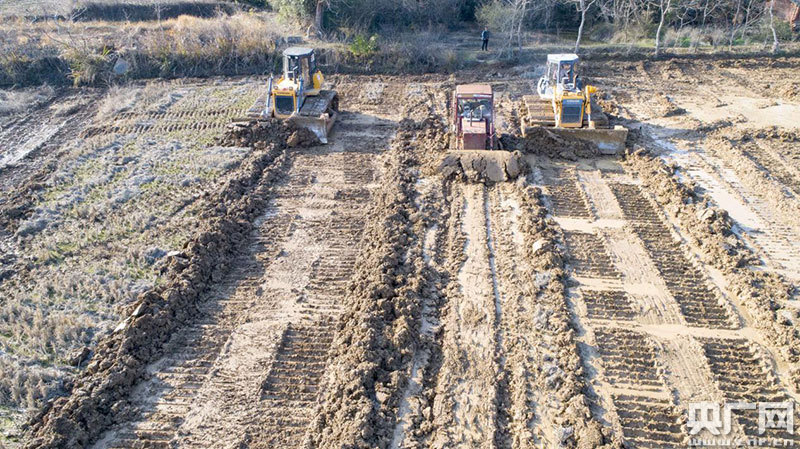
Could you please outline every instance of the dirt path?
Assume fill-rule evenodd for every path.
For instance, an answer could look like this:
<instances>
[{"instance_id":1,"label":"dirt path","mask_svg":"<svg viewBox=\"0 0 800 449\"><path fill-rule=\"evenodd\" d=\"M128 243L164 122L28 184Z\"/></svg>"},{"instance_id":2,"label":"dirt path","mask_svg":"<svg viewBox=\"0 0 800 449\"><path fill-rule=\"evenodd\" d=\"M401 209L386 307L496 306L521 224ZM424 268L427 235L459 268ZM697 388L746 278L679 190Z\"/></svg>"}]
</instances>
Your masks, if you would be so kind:
<instances>
[{"instance_id":1,"label":"dirt path","mask_svg":"<svg viewBox=\"0 0 800 449\"><path fill-rule=\"evenodd\" d=\"M455 202L461 210L457 212L465 241L463 249L464 263L454 279L457 285L448 297L448 310L444 318L443 362L438 381L437 408L442 407L452 410L452 420L442 421L434 439L434 445L492 448L496 429L497 406L497 378L500 373L497 332L497 318L502 313L490 239L490 224L487 207L487 193L484 188L476 185L462 185Z\"/></svg>"},{"instance_id":2,"label":"dirt path","mask_svg":"<svg viewBox=\"0 0 800 449\"><path fill-rule=\"evenodd\" d=\"M212 296L202 304L202 318L174 337L166 356L150 367L151 378L138 387L130 401L138 412L131 421L108 432L95 448L163 447L178 443L181 447L206 447L211 440L223 447L246 442L251 447L300 447L314 408L317 389L324 370L327 352L340 309L339 302L353 268L361 226L361 212L380 174L376 162L390 140L393 127L388 120L346 112L337 126L334 145L295 151L288 174L276 188L274 204L260 217L250 250L237 261L230 276L220 282ZM362 133L365 124L386 124L372 128L383 132Z\"/></svg>"}]
</instances>

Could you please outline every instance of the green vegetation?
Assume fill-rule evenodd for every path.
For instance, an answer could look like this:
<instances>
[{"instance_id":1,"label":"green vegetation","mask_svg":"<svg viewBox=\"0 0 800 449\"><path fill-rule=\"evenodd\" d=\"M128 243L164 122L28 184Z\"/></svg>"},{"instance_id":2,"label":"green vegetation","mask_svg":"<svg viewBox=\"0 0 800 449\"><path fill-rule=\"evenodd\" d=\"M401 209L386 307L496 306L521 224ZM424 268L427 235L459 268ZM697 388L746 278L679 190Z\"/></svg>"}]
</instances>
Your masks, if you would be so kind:
<instances>
[{"instance_id":1,"label":"green vegetation","mask_svg":"<svg viewBox=\"0 0 800 449\"><path fill-rule=\"evenodd\" d=\"M348 48L352 54L358 58L363 58L370 57L379 51L378 41L378 36L374 34L368 38L366 36L358 34Z\"/></svg>"}]
</instances>

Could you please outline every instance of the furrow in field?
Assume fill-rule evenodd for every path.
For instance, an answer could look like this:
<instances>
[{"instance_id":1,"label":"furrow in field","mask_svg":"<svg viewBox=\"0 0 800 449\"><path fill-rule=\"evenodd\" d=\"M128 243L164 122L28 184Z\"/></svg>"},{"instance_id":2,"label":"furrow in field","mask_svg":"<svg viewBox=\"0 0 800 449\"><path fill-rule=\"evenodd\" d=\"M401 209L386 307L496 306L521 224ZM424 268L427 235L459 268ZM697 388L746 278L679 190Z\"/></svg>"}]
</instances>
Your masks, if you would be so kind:
<instances>
[{"instance_id":1,"label":"furrow in field","mask_svg":"<svg viewBox=\"0 0 800 449\"><path fill-rule=\"evenodd\" d=\"M377 160L384 147L348 131L363 119L359 114L344 113L333 144L293 152L290 169L274 190L274 201L260 220L249 250L236 263L231 275L218 284L215 295L203 304L202 318L173 339L166 356L150 367L152 377L140 386L131 400L137 412L135 417L107 433L95 447L206 447L211 440L222 446L247 443L252 447L301 447L315 407L345 289L353 270L361 231L363 207L368 203L378 175ZM385 127L384 146L391 140L392 127Z\"/></svg>"}]
</instances>

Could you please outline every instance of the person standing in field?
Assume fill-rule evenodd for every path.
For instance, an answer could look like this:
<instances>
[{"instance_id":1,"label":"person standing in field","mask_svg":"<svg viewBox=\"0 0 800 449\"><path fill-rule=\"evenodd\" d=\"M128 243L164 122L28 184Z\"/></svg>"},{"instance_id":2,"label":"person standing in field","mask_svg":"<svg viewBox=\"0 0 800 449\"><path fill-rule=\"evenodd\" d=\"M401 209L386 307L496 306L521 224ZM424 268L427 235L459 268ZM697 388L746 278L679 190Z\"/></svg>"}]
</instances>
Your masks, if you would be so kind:
<instances>
[{"instance_id":1,"label":"person standing in field","mask_svg":"<svg viewBox=\"0 0 800 449\"><path fill-rule=\"evenodd\" d=\"M481 33L482 43L482 51L488 51L488 46L489 38L490 32L489 34L488 28L484 28L483 32Z\"/></svg>"}]
</instances>

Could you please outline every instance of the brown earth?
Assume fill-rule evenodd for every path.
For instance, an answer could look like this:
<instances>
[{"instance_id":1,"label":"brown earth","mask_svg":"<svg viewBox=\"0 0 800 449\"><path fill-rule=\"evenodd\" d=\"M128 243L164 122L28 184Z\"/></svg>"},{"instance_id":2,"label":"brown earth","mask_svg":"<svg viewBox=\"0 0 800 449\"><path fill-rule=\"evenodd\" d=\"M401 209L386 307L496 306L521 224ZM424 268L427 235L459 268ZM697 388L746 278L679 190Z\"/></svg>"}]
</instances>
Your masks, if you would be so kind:
<instances>
[{"instance_id":1,"label":"brown earth","mask_svg":"<svg viewBox=\"0 0 800 449\"><path fill-rule=\"evenodd\" d=\"M692 401L796 402L800 390L800 357L797 296L800 268L800 230L795 219L800 203L800 160L796 149L800 104L782 94L800 65L795 58L707 58L640 61L601 60L597 55L583 65L585 77L603 89L602 105L617 123L631 128L627 152L619 157L600 157L590 146L562 139L545 131L521 141L513 105L530 92L536 67L517 67L504 77L476 72L411 78L333 76L343 111L327 146L318 145L276 123L217 133L217 143L248 148L241 161L208 184L196 207L204 212L181 250L168 255L154 286L129 304L118 304L117 321L103 324L76 368L59 376L68 382L9 442L34 447L207 447L210 440L220 447L375 448L679 447L688 444L687 410ZM461 169L438 172L449 145L447 123L450 89L460 80L489 79L497 90L503 143L528 170L505 182ZM40 237L31 220L44 212L28 206L22 192L4 195L9 247L22 252ZM35 199L55 196L51 171L36 168L18 184L42 182ZM83 135L160 124L119 118L110 124L90 122ZM733 436L757 436L757 414L736 413ZM29 269L10 259L9 287ZM44 154L33 153L16 164L45 167ZM766 434L796 442L797 437L771 428ZM110 210L105 216L113 219L125 211Z\"/></svg>"}]
</instances>

